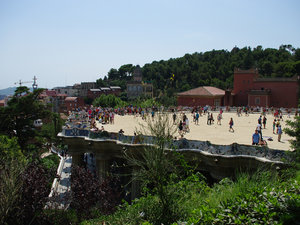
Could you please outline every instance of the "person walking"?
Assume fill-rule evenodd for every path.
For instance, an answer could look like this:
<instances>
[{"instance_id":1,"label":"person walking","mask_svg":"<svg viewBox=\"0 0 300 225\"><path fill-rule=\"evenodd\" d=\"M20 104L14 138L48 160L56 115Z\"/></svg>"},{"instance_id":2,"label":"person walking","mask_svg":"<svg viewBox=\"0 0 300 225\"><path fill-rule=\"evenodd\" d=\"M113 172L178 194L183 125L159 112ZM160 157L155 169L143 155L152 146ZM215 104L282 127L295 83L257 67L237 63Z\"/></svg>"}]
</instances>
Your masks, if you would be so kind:
<instances>
[{"instance_id":1,"label":"person walking","mask_svg":"<svg viewBox=\"0 0 300 225\"><path fill-rule=\"evenodd\" d=\"M234 123L232 117L229 122L229 131L235 132L234 131L233 127Z\"/></svg>"}]
</instances>

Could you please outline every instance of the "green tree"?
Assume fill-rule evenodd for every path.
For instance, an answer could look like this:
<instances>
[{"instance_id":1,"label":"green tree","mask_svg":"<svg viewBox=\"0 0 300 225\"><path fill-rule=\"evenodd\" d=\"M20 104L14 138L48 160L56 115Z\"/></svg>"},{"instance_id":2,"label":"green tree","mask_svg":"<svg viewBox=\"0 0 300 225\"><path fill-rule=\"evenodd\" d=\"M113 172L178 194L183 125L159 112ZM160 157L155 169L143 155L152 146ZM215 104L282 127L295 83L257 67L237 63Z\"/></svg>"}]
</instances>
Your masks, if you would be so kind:
<instances>
[{"instance_id":1,"label":"green tree","mask_svg":"<svg viewBox=\"0 0 300 225\"><path fill-rule=\"evenodd\" d=\"M9 137L4 135L0 135L0 161L3 161L10 160L14 159L20 162L25 162L25 156L24 156L18 143L16 137L9 138Z\"/></svg>"},{"instance_id":2,"label":"green tree","mask_svg":"<svg viewBox=\"0 0 300 225\"><path fill-rule=\"evenodd\" d=\"M285 128L284 131L286 134L295 138L290 141L292 149L294 150L293 154L295 158L296 164L297 162L299 167L300 165L300 116L296 116L294 121L289 120L289 121L286 122L289 127L290 128Z\"/></svg>"},{"instance_id":3,"label":"green tree","mask_svg":"<svg viewBox=\"0 0 300 225\"><path fill-rule=\"evenodd\" d=\"M39 135L38 131L34 125L34 121L38 119L44 119L50 117L50 112L47 108L47 106L42 104L39 100L39 96L43 89L38 89L32 92L28 92L28 88L18 87L12 99L8 102L8 106L0 109L0 134L7 135L11 137L17 137L18 142L22 150L28 150L30 144L36 144L36 147L43 145L36 139ZM26 95L22 95L25 91Z\"/></svg>"},{"instance_id":4,"label":"green tree","mask_svg":"<svg viewBox=\"0 0 300 225\"><path fill-rule=\"evenodd\" d=\"M172 221L176 221L178 213L176 207L174 207L174 192L170 191L167 185L171 183L176 176L177 179L180 175L180 171L178 166L180 158L178 156L175 152L167 150L166 147L171 145L172 136L176 133L176 128L168 115L159 113L154 120L147 118L147 126L140 125L144 128L139 132L139 135L145 134L155 136L154 141L155 145L150 146L140 153L125 151L125 157L132 168L134 168L133 173L133 181L141 182L143 189L148 193L157 194L159 201L158 207L161 209L157 216L157 221L164 224L168 224ZM151 190L147 188L151 186Z\"/></svg>"},{"instance_id":5,"label":"green tree","mask_svg":"<svg viewBox=\"0 0 300 225\"><path fill-rule=\"evenodd\" d=\"M111 95L102 95L94 100L93 103L94 106L110 107L114 107L113 108L117 106L124 106L126 103L121 100L120 98L110 94Z\"/></svg>"}]
</instances>

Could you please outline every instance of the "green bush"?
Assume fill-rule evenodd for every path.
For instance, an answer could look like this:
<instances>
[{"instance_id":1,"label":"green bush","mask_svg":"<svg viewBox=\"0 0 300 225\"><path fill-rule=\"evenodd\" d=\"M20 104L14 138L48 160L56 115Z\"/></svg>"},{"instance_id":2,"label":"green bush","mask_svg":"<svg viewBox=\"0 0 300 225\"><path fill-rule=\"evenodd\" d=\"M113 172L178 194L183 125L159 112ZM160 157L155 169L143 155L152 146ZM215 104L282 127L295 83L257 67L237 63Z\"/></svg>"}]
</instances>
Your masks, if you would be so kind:
<instances>
[{"instance_id":1,"label":"green bush","mask_svg":"<svg viewBox=\"0 0 300 225\"><path fill-rule=\"evenodd\" d=\"M58 157L56 154L52 154L46 157L41 160L43 165L48 169L54 169L56 170L58 168L60 161L59 155Z\"/></svg>"},{"instance_id":2,"label":"green bush","mask_svg":"<svg viewBox=\"0 0 300 225\"><path fill-rule=\"evenodd\" d=\"M187 224L295 224L299 223L300 201L300 185L298 179L291 179L284 181L276 174L269 172L259 172L251 176L248 174L240 174L235 181L226 178L216 184L212 187L207 186L198 175L193 175L184 180L167 186L167 190L173 193L172 205L170 207L176 216L163 223L166 224L180 224L183 222ZM139 199L134 201L131 205L124 203L117 212L111 215L101 217L97 220L87 221L83 224L96 224L100 221L105 221L111 224L141 224L146 223L157 224L161 224L161 206L157 195L148 195Z\"/></svg>"},{"instance_id":3,"label":"green bush","mask_svg":"<svg viewBox=\"0 0 300 225\"><path fill-rule=\"evenodd\" d=\"M126 102L122 101L119 97L117 97L114 95L108 94L110 95L102 95L94 100L93 103L94 106L109 107L113 107L111 108L118 107L122 107L126 105Z\"/></svg>"}]
</instances>

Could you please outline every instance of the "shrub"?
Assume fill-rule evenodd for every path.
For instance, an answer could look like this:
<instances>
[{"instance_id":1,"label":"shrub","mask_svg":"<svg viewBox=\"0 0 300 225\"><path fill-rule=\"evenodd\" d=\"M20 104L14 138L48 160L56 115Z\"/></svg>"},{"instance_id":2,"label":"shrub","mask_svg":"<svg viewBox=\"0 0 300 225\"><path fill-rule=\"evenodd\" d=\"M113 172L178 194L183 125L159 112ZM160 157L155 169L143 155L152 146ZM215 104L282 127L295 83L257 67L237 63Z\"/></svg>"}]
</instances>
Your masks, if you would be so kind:
<instances>
[{"instance_id":1,"label":"shrub","mask_svg":"<svg viewBox=\"0 0 300 225\"><path fill-rule=\"evenodd\" d=\"M42 159L41 160L43 165L48 169L56 170L58 168L60 160L59 156L56 155L56 154L52 154Z\"/></svg>"}]
</instances>

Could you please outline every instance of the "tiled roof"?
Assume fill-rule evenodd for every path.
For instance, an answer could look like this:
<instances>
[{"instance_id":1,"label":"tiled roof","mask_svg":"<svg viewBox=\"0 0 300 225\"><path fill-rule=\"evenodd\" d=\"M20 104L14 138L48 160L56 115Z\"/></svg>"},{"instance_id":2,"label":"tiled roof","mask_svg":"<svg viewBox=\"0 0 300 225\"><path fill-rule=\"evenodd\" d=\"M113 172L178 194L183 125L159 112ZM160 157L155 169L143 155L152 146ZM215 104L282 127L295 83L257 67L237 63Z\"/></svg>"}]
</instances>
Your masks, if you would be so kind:
<instances>
[{"instance_id":1,"label":"tiled roof","mask_svg":"<svg viewBox=\"0 0 300 225\"><path fill-rule=\"evenodd\" d=\"M189 90L184 92L178 93L179 96L220 96L225 95L225 91L215 87L207 86L202 86L204 87L200 87Z\"/></svg>"},{"instance_id":2,"label":"tiled roof","mask_svg":"<svg viewBox=\"0 0 300 225\"><path fill-rule=\"evenodd\" d=\"M77 98L78 97L66 97L65 101L75 101Z\"/></svg>"},{"instance_id":3,"label":"tiled roof","mask_svg":"<svg viewBox=\"0 0 300 225\"><path fill-rule=\"evenodd\" d=\"M52 97L57 95L57 94L55 90L46 90L45 92L47 96L52 96Z\"/></svg>"},{"instance_id":4,"label":"tiled roof","mask_svg":"<svg viewBox=\"0 0 300 225\"><path fill-rule=\"evenodd\" d=\"M110 86L110 89L121 89L121 87L117 86Z\"/></svg>"},{"instance_id":5,"label":"tiled roof","mask_svg":"<svg viewBox=\"0 0 300 225\"><path fill-rule=\"evenodd\" d=\"M67 97L69 95L65 94L57 94L58 97Z\"/></svg>"},{"instance_id":6,"label":"tiled roof","mask_svg":"<svg viewBox=\"0 0 300 225\"><path fill-rule=\"evenodd\" d=\"M101 90L110 90L110 88L108 87L101 87Z\"/></svg>"}]
</instances>

